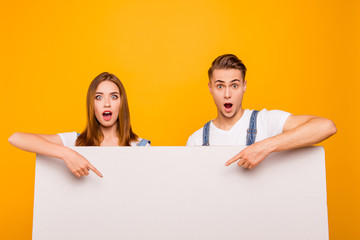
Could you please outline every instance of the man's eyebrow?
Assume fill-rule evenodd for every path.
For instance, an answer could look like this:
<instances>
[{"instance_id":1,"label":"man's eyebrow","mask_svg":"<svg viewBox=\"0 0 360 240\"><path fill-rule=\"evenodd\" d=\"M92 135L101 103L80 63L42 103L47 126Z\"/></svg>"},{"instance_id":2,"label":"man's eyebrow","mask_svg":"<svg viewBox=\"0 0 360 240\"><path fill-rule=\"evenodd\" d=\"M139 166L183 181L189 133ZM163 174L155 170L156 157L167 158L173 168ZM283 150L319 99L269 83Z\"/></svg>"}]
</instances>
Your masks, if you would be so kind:
<instances>
[{"instance_id":1,"label":"man's eyebrow","mask_svg":"<svg viewBox=\"0 0 360 240\"><path fill-rule=\"evenodd\" d=\"M230 83L237 82L242 82L238 79L234 79L230 81ZM217 80L213 83L219 82L222 83L225 83L225 81L221 80Z\"/></svg>"},{"instance_id":2,"label":"man's eyebrow","mask_svg":"<svg viewBox=\"0 0 360 240\"><path fill-rule=\"evenodd\" d=\"M216 80L214 83L218 82L222 83L226 83L222 80Z\"/></svg>"},{"instance_id":3,"label":"man's eyebrow","mask_svg":"<svg viewBox=\"0 0 360 240\"><path fill-rule=\"evenodd\" d=\"M238 79L233 79L231 82L231 83L235 82L239 81L237 82L242 82Z\"/></svg>"}]
</instances>

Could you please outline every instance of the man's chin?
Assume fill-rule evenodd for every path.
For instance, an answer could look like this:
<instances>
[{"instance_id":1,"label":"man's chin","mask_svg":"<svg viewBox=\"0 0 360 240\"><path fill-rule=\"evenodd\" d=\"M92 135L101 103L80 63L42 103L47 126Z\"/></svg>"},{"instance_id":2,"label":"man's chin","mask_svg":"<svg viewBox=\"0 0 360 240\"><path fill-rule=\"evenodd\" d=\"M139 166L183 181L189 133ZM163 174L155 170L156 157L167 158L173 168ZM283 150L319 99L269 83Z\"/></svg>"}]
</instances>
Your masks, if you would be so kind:
<instances>
[{"instance_id":1,"label":"man's chin","mask_svg":"<svg viewBox=\"0 0 360 240\"><path fill-rule=\"evenodd\" d=\"M221 114L224 118L229 119L231 119L235 117L236 116L236 112L235 111L233 112L223 112L222 110Z\"/></svg>"}]
</instances>

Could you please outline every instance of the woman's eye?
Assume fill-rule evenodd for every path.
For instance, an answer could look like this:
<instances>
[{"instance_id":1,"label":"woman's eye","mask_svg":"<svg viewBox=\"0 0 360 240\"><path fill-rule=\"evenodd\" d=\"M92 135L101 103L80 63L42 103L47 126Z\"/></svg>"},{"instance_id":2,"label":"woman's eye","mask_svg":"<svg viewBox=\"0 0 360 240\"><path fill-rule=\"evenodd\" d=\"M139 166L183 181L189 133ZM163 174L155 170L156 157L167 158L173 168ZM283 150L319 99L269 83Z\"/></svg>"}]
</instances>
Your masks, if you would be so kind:
<instances>
[{"instance_id":1,"label":"woman's eye","mask_svg":"<svg viewBox=\"0 0 360 240\"><path fill-rule=\"evenodd\" d=\"M112 99L118 99L118 96L116 95L112 95L112 97L111 95Z\"/></svg>"},{"instance_id":2,"label":"woman's eye","mask_svg":"<svg viewBox=\"0 0 360 240\"><path fill-rule=\"evenodd\" d=\"M102 98L102 96L100 95L98 95L96 96L95 97L96 100L101 100Z\"/></svg>"}]
</instances>

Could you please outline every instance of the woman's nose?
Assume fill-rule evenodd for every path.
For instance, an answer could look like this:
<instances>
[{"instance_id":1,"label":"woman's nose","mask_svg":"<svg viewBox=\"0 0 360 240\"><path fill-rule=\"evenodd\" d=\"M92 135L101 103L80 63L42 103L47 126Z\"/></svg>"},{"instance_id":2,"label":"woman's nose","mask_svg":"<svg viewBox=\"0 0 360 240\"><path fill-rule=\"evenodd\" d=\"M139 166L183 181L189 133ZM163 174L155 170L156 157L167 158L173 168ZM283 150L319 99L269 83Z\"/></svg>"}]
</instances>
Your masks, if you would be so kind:
<instances>
[{"instance_id":1,"label":"woman's nose","mask_svg":"<svg viewBox=\"0 0 360 240\"><path fill-rule=\"evenodd\" d=\"M106 98L105 97L105 102L104 106L106 107L110 107L110 100Z\"/></svg>"}]
</instances>

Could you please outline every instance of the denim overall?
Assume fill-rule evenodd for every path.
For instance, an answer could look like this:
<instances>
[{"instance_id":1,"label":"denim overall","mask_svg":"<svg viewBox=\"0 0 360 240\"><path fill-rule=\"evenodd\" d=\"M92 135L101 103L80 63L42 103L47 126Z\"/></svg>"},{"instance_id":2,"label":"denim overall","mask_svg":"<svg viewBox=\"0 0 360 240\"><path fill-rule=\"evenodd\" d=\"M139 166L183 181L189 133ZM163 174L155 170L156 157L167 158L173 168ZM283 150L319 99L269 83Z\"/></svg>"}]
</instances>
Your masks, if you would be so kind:
<instances>
[{"instance_id":1,"label":"denim overall","mask_svg":"<svg viewBox=\"0 0 360 240\"><path fill-rule=\"evenodd\" d=\"M150 146L151 143L150 140L142 139L141 140L138 144L137 142L137 146L146 146L146 145L148 142Z\"/></svg>"},{"instance_id":2,"label":"denim overall","mask_svg":"<svg viewBox=\"0 0 360 240\"><path fill-rule=\"evenodd\" d=\"M259 111L255 110L253 110L250 120L249 127L247 130L246 145L247 146L248 146L254 143L256 138L257 130L257 116ZM212 122L210 121L206 123L203 128L203 142L202 146L209 146L210 125L210 123Z\"/></svg>"},{"instance_id":3,"label":"denim overall","mask_svg":"<svg viewBox=\"0 0 360 240\"><path fill-rule=\"evenodd\" d=\"M146 146L147 143L151 144L151 142L150 141L145 139L141 139L140 142L137 143L137 146ZM79 137L80 133L77 133L77 137Z\"/></svg>"}]
</instances>

